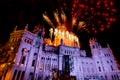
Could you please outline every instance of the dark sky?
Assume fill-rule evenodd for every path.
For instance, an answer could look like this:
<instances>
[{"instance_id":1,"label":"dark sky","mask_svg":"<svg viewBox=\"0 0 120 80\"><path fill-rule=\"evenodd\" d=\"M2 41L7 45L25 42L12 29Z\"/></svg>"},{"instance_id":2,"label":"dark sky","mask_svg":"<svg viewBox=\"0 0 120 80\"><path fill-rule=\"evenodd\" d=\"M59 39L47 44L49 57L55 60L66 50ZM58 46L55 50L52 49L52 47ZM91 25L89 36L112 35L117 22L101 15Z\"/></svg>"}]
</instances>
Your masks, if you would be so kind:
<instances>
[{"instance_id":1,"label":"dark sky","mask_svg":"<svg viewBox=\"0 0 120 80\"><path fill-rule=\"evenodd\" d=\"M4 44L9 38L9 36L15 26L18 25L19 30L20 29L24 29L25 25L28 24L30 25L29 29L32 30L34 25L41 23L45 25L43 26L50 27L43 21L42 14L43 13L46 11L49 13L52 13L57 7L58 9L58 2L59 0L3 0L5 1L0 0L0 44ZM105 46L103 45L107 42L113 50L114 54L119 62L120 62L120 38L119 40L120 30L120 0L112 0L115 1L115 6L117 10L117 21L113 23L111 28L108 30L103 31L105 32L101 32L96 35L95 36L102 45ZM87 47L88 47L88 38L92 35L86 34L81 34L80 36L80 40L83 46L83 50L84 49ZM64 1L65 0L60 0L62 1ZM73 0L68 0L71 1Z\"/></svg>"}]
</instances>

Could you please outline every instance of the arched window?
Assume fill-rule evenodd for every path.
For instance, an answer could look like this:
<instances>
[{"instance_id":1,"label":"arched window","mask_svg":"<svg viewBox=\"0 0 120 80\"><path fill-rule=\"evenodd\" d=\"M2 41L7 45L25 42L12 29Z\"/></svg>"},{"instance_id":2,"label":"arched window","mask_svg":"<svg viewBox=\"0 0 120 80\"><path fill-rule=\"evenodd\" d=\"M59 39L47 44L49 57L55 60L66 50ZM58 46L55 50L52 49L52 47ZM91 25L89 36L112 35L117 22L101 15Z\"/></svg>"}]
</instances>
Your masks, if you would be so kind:
<instances>
[{"instance_id":1,"label":"arched window","mask_svg":"<svg viewBox=\"0 0 120 80\"><path fill-rule=\"evenodd\" d=\"M23 71L21 75L21 76L20 80L24 80L25 71Z\"/></svg>"},{"instance_id":2,"label":"arched window","mask_svg":"<svg viewBox=\"0 0 120 80\"><path fill-rule=\"evenodd\" d=\"M9 41L13 42L13 38Z\"/></svg>"},{"instance_id":3,"label":"arched window","mask_svg":"<svg viewBox=\"0 0 120 80\"><path fill-rule=\"evenodd\" d=\"M13 75L12 80L15 80L16 75L18 71L16 70L15 70Z\"/></svg>"},{"instance_id":4,"label":"arched window","mask_svg":"<svg viewBox=\"0 0 120 80\"><path fill-rule=\"evenodd\" d=\"M26 56L24 56L23 55L21 64L24 64L25 62Z\"/></svg>"},{"instance_id":5,"label":"arched window","mask_svg":"<svg viewBox=\"0 0 120 80\"><path fill-rule=\"evenodd\" d=\"M37 53L34 53L34 56L37 56Z\"/></svg>"},{"instance_id":6,"label":"arched window","mask_svg":"<svg viewBox=\"0 0 120 80\"><path fill-rule=\"evenodd\" d=\"M112 64L111 67L112 72L114 70Z\"/></svg>"},{"instance_id":7,"label":"arched window","mask_svg":"<svg viewBox=\"0 0 120 80\"><path fill-rule=\"evenodd\" d=\"M93 45L93 48L95 48L95 45Z\"/></svg>"},{"instance_id":8,"label":"arched window","mask_svg":"<svg viewBox=\"0 0 120 80\"><path fill-rule=\"evenodd\" d=\"M23 40L26 42L27 42L27 39Z\"/></svg>"},{"instance_id":9,"label":"arched window","mask_svg":"<svg viewBox=\"0 0 120 80\"><path fill-rule=\"evenodd\" d=\"M35 60L33 60L32 63L32 67L36 66L35 65Z\"/></svg>"},{"instance_id":10,"label":"arched window","mask_svg":"<svg viewBox=\"0 0 120 80\"><path fill-rule=\"evenodd\" d=\"M29 80L34 80L34 75L31 71L29 75Z\"/></svg>"},{"instance_id":11,"label":"arched window","mask_svg":"<svg viewBox=\"0 0 120 80\"><path fill-rule=\"evenodd\" d=\"M101 72L101 68L99 67L98 66L99 72Z\"/></svg>"},{"instance_id":12,"label":"arched window","mask_svg":"<svg viewBox=\"0 0 120 80\"><path fill-rule=\"evenodd\" d=\"M41 60L43 60L43 57L41 57Z\"/></svg>"},{"instance_id":13,"label":"arched window","mask_svg":"<svg viewBox=\"0 0 120 80\"><path fill-rule=\"evenodd\" d=\"M19 80L21 72L20 70L17 75L17 79L15 80Z\"/></svg>"},{"instance_id":14,"label":"arched window","mask_svg":"<svg viewBox=\"0 0 120 80\"><path fill-rule=\"evenodd\" d=\"M27 52L27 48L22 48L22 53L25 52Z\"/></svg>"}]
</instances>

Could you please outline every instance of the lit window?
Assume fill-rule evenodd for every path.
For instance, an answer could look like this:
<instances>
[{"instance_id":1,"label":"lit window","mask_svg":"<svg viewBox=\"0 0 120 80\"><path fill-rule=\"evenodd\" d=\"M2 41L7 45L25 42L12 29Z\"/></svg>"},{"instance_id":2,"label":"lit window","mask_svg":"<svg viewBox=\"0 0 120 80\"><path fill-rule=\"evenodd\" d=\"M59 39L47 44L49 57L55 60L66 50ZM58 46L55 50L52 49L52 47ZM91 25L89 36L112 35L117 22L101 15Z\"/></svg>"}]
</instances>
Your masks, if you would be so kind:
<instances>
[{"instance_id":1,"label":"lit window","mask_svg":"<svg viewBox=\"0 0 120 80\"><path fill-rule=\"evenodd\" d=\"M13 39L9 40L12 42L13 42Z\"/></svg>"},{"instance_id":2,"label":"lit window","mask_svg":"<svg viewBox=\"0 0 120 80\"><path fill-rule=\"evenodd\" d=\"M27 48L22 48L22 52L26 52L27 50Z\"/></svg>"},{"instance_id":3,"label":"lit window","mask_svg":"<svg viewBox=\"0 0 120 80\"><path fill-rule=\"evenodd\" d=\"M40 66L40 70L44 70L44 64L41 64Z\"/></svg>"}]
</instances>

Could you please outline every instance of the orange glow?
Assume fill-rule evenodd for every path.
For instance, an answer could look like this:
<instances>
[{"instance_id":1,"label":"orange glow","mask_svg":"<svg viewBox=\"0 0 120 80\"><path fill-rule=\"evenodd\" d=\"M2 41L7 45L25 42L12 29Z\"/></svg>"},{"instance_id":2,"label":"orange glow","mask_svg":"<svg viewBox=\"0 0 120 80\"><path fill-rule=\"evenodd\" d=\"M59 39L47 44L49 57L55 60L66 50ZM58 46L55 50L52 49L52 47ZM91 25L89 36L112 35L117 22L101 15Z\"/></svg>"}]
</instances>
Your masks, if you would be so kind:
<instances>
[{"instance_id":1,"label":"orange glow","mask_svg":"<svg viewBox=\"0 0 120 80\"><path fill-rule=\"evenodd\" d=\"M57 28L54 29L54 33L53 30L53 28L50 28L50 33L51 37L53 33L54 37L55 36L53 41L51 41L52 37L51 39L46 39L44 40L46 44L56 46L60 45L61 38L62 40L63 38L63 41L64 45L68 46L72 46L75 47L77 42L78 46L79 47L80 47L79 42L79 40L77 36L71 32L70 32L65 29L64 31L64 28L61 27L61 30L59 26L59 29Z\"/></svg>"}]
</instances>

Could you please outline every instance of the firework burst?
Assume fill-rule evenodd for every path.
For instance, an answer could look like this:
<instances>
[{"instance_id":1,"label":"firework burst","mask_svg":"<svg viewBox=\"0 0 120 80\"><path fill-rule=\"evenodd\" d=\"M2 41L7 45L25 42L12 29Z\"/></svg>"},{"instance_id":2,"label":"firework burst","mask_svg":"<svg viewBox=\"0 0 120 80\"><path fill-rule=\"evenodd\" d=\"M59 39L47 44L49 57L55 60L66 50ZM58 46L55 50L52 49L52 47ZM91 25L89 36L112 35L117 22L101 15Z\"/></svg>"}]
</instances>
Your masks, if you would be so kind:
<instances>
[{"instance_id":1,"label":"firework burst","mask_svg":"<svg viewBox=\"0 0 120 80\"><path fill-rule=\"evenodd\" d=\"M72 0L68 1L62 0L58 0L59 7L58 5L58 7L59 9L55 11L54 12L53 14L56 21L57 25L54 25L47 15L43 15L44 19L53 27L65 27L70 31L74 30L74 28L78 30L76 31L82 32L80 31L85 31L89 33L97 33L101 31L103 31L110 28L112 23L116 21L116 16L115 18L116 13L116 9L115 9L113 0Z\"/></svg>"},{"instance_id":2,"label":"firework burst","mask_svg":"<svg viewBox=\"0 0 120 80\"><path fill-rule=\"evenodd\" d=\"M79 21L84 21L86 23L86 27L83 29L88 32L92 32L96 33L100 31L104 31L105 29L109 29L112 23L116 21L115 15L116 13L116 9L114 8L114 4L113 0L74 0L73 3L71 11L72 19L76 18L74 19L78 20L78 24L77 24L79 29L81 29L81 27L79 25Z\"/></svg>"}]
</instances>

